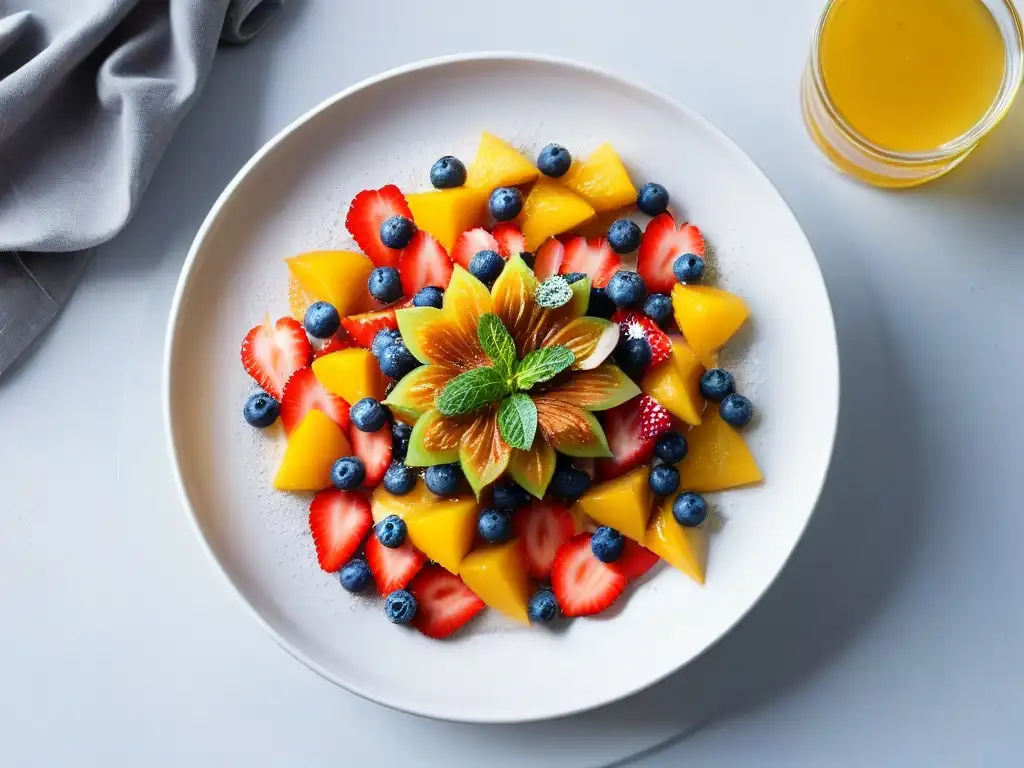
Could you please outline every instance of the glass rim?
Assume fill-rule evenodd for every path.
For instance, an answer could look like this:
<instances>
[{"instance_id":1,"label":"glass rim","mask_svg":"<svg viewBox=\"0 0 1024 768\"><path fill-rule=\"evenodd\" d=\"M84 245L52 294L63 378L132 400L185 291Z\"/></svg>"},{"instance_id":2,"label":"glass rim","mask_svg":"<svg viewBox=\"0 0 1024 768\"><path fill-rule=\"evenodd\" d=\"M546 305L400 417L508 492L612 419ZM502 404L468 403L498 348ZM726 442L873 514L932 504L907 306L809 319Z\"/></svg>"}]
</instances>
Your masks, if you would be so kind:
<instances>
[{"instance_id":1,"label":"glass rim","mask_svg":"<svg viewBox=\"0 0 1024 768\"><path fill-rule=\"evenodd\" d=\"M1008 37L1002 24L999 25L1005 54L1003 78L998 93L987 111L969 130L935 150L920 152L901 152L888 149L869 140L855 129L842 115L833 101L825 84L820 52L822 34L829 15L837 4L848 0L828 0L816 24L811 53L811 68L814 86L830 118L859 149L882 160L899 164L933 163L955 157L973 148L1005 115L1019 90L1024 74L1024 27L1012 0L992 0L1004 6L1012 24L1012 36Z\"/></svg>"}]
</instances>

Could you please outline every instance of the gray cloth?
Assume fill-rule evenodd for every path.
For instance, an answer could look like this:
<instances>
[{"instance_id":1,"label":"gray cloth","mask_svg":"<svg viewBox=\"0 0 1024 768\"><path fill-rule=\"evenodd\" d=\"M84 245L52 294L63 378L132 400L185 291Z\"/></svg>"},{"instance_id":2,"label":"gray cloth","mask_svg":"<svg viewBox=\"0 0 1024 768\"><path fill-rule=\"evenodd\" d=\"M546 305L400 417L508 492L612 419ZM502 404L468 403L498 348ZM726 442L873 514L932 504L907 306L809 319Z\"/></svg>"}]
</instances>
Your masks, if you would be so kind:
<instances>
[{"instance_id":1,"label":"gray cloth","mask_svg":"<svg viewBox=\"0 0 1024 768\"><path fill-rule=\"evenodd\" d=\"M0 0L0 375L52 323L83 272L92 248L112 238L126 225L174 131L195 100L210 67L218 42L243 43L255 36L279 10L284 0Z\"/></svg>"}]
</instances>

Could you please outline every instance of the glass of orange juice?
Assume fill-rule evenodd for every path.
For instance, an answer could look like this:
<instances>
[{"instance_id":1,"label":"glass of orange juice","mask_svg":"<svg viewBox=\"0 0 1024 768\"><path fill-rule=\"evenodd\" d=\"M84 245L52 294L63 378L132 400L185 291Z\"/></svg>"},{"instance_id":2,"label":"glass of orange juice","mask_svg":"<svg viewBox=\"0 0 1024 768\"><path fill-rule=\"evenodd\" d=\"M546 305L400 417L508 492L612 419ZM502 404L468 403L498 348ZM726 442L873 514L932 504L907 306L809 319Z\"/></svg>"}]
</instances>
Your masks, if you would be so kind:
<instances>
[{"instance_id":1,"label":"glass of orange juice","mask_svg":"<svg viewBox=\"0 0 1024 768\"><path fill-rule=\"evenodd\" d=\"M885 187L911 187L939 177L961 162L1006 113L1022 81L1022 25L1012 0L830 0L820 19L802 85L803 114L811 137L834 165L862 181Z\"/></svg>"}]
</instances>

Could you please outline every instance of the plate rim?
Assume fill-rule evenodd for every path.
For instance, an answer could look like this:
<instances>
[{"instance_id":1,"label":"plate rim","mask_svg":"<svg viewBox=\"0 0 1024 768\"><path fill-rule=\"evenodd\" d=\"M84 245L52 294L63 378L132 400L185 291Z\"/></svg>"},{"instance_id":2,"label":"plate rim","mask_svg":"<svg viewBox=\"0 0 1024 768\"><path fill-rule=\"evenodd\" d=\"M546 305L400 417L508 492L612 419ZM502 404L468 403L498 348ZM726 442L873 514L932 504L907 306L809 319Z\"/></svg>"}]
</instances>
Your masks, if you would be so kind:
<instances>
[{"instance_id":1,"label":"plate rim","mask_svg":"<svg viewBox=\"0 0 1024 768\"><path fill-rule=\"evenodd\" d=\"M644 84L596 66L562 56L501 50L465 52L421 59L386 70L366 78L326 98L291 121L266 142L240 168L217 197L191 242L174 290L165 333L161 379L162 420L175 487L191 527L205 553L238 601L279 647L322 678L362 698L404 713L445 721L481 724L511 724L535 722L580 714L626 699L660 682L699 659L735 629L775 583L793 556L816 512L832 464L839 416L841 382L838 343L831 301L818 258L791 206L769 176L727 133L700 114L680 102ZM200 248L239 186L261 161L303 125L344 99L391 79L411 73L473 61L546 64L601 78L621 87L638 91L697 123L720 139L725 148L759 175L778 198L806 246L823 289L832 342L834 369L829 374L835 385L828 422L828 446L813 503L788 553L748 606L717 637L694 656L628 688L585 705L577 706L553 713L511 717L468 711L460 716L441 714L383 698L334 674L281 636L251 603L225 569L200 526L181 472L171 406L172 366L180 310Z\"/></svg>"}]
</instances>

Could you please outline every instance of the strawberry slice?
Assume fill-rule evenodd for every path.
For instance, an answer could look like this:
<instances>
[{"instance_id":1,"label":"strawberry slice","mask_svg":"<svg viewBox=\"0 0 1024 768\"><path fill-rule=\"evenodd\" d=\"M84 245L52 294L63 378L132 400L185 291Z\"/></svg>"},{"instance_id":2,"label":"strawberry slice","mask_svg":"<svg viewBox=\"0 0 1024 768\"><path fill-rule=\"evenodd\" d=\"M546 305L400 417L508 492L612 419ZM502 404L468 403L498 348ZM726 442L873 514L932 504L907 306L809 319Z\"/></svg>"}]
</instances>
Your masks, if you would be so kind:
<instances>
[{"instance_id":1,"label":"strawberry slice","mask_svg":"<svg viewBox=\"0 0 1024 768\"><path fill-rule=\"evenodd\" d=\"M564 255L558 274L581 272L589 276L594 287L602 288L606 286L615 272L622 268L621 256L613 251L605 238L601 237L587 239L578 236L567 240L564 246Z\"/></svg>"},{"instance_id":2,"label":"strawberry slice","mask_svg":"<svg viewBox=\"0 0 1024 768\"><path fill-rule=\"evenodd\" d=\"M412 213L401 191L394 185L387 185L377 190L365 190L357 194L351 203L345 222L345 226L361 249L376 266L397 266L401 252L387 247L380 241L380 226L386 220L394 216L403 216L412 220Z\"/></svg>"},{"instance_id":3,"label":"strawberry slice","mask_svg":"<svg viewBox=\"0 0 1024 768\"><path fill-rule=\"evenodd\" d=\"M677 281L673 271L673 264L680 255L689 254L705 257L705 242L700 230L692 224L682 223L677 227L673 217L668 213L662 213L649 222L644 233L637 254L637 271L643 278L650 293L669 293Z\"/></svg>"},{"instance_id":4,"label":"strawberry slice","mask_svg":"<svg viewBox=\"0 0 1024 768\"><path fill-rule=\"evenodd\" d=\"M563 615L570 617L594 615L608 608L622 593L627 583L626 575L612 564L605 564L594 556L591 549L591 534L583 533L573 537L559 549L552 569L551 580L553 590Z\"/></svg>"},{"instance_id":5,"label":"strawberry slice","mask_svg":"<svg viewBox=\"0 0 1024 768\"><path fill-rule=\"evenodd\" d=\"M396 590L405 588L426 564L427 558L407 540L400 547L392 549L383 546L373 534L366 540L365 551L367 562L380 594L386 595Z\"/></svg>"},{"instance_id":6,"label":"strawberry slice","mask_svg":"<svg viewBox=\"0 0 1024 768\"><path fill-rule=\"evenodd\" d=\"M426 636L437 639L445 638L466 624L484 609L485 604L460 578L438 565L426 565L409 584L409 590L416 599L418 608L412 625Z\"/></svg>"},{"instance_id":7,"label":"strawberry slice","mask_svg":"<svg viewBox=\"0 0 1024 768\"><path fill-rule=\"evenodd\" d=\"M385 309L378 310L342 318L341 322L344 329L355 344L366 349L371 348L373 340L380 330L389 329L397 330L398 326L394 309Z\"/></svg>"},{"instance_id":8,"label":"strawberry slice","mask_svg":"<svg viewBox=\"0 0 1024 768\"><path fill-rule=\"evenodd\" d=\"M576 533L576 523L568 508L553 502L545 501L535 501L529 508L519 511L514 518L521 549L529 574L536 579L545 581L549 578L558 549Z\"/></svg>"},{"instance_id":9,"label":"strawberry slice","mask_svg":"<svg viewBox=\"0 0 1024 768\"><path fill-rule=\"evenodd\" d=\"M350 442L355 455L363 461L366 474L363 486L367 488L374 488L381 482L391 462L392 452L392 436L390 423L386 423L382 428L372 433L365 432L354 428L349 431Z\"/></svg>"},{"instance_id":10,"label":"strawberry slice","mask_svg":"<svg viewBox=\"0 0 1024 768\"><path fill-rule=\"evenodd\" d=\"M310 410L318 409L330 417L347 432L349 427L349 404L341 398L327 391L320 383L314 374L312 368L307 366L299 369L289 378L285 386L280 405L280 418L286 434L290 434Z\"/></svg>"},{"instance_id":11,"label":"strawberry slice","mask_svg":"<svg viewBox=\"0 0 1024 768\"><path fill-rule=\"evenodd\" d=\"M398 264L404 294L411 297L422 288L428 286L435 286L443 289L447 287L453 271L453 262L443 247L431 234L421 230L416 233L409 244L401 253Z\"/></svg>"},{"instance_id":12,"label":"strawberry slice","mask_svg":"<svg viewBox=\"0 0 1024 768\"><path fill-rule=\"evenodd\" d=\"M540 281L559 273L564 257L565 246L561 241L555 238L548 238L537 251L534 266L535 275Z\"/></svg>"},{"instance_id":13,"label":"strawberry slice","mask_svg":"<svg viewBox=\"0 0 1024 768\"><path fill-rule=\"evenodd\" d=\"M455 242L451 256L454 263L458 264L468 271L472 257L481 251L492 250L500 253L500 245L493 235L482 227L467 230L460 235Z\"/></svg>"},{"instance_id":14,"label":"strawberry slice","mask_svg":"<svg viewBox=\"0 0 1024 768\"><path fill-rule=\"evenodd\" d=\"M652 358L649 367L653 368L665 361L671 356L672 346L671 341L667 334L658 327L656 323L644 314L622 310L618 310L611 319L619 324L621 338L645 338L651 346Z\"/></svg>"},{"instance_id":15,"label":"strawberry slice","mask_svg":"<svg viewBox=\"0 0 1024 768\"><path fill-rule=\"evenodd\" d=\"M650 460L655 448L657 435L671 428L670 415L666 428L662 417L668 413L649 395L642 395L601 414L605 432L612 458L597 460L597 475L604 480L612 479ZM645 423L645 419L653 419L657 424Z\"/></svg>"},{"instance_id":16,"label":"strawberry slice","mask_svg":"<svg viewBox=\"0 0 1024 768\"><path fill-rule=\"evenodd\" d=\"M310 504L309 522L320 568L327 572L334 572L341 568L358 550L373 524L370 502L361 493L332 489L318 492Z\"/></svg>"},{"instance_id":17,"label":"strawberry slice","mask_svg":"<svg viewBox=\"0 0 1024 768\"><path fill-rule=\"evenodd\" d=\"M498 252L506 261L513 254L520 254L526 250L526 242L525 237L516 225L511 222L501 222L495 226L491 233L499 245Z\"/></svg>"},{"instance_id":18,"label":"strawberry slice","mask_svg":"<svg viewBox=\"0 0 1024 768\"><path fill-rule=\"evenodd\" d=\"M623 555L613 564L625 576L628 581L632 581L640 577L653 567L660 560L659 556L642 546L627 538Z\"/></svg>"},{"instance_id":19,"label":"strawberry slice","mask_svg":"<svg viewBox=\"0 0 1024 768\"><path fill-rule=\"evenodd\" d=\"M244 338L241 348L241 360L244 368L255 381L274 398L280 401L287 380L295 371L309 364L312 358L313 350L302 324L290 317L283 317L272 324L268 314L263 324L251 329Z\"/></svg>"},{"instance_id":20,"label":"strawberry slice","mask_svg":"<svg viewBox=\"0 0 1024 768\"><path fill-rule=\"evenodd\" d=\"M314 354L314 360L334 352L358 346L345 329L342 328L333 336L326 340Z\"/></svg>"}]
</instances>

